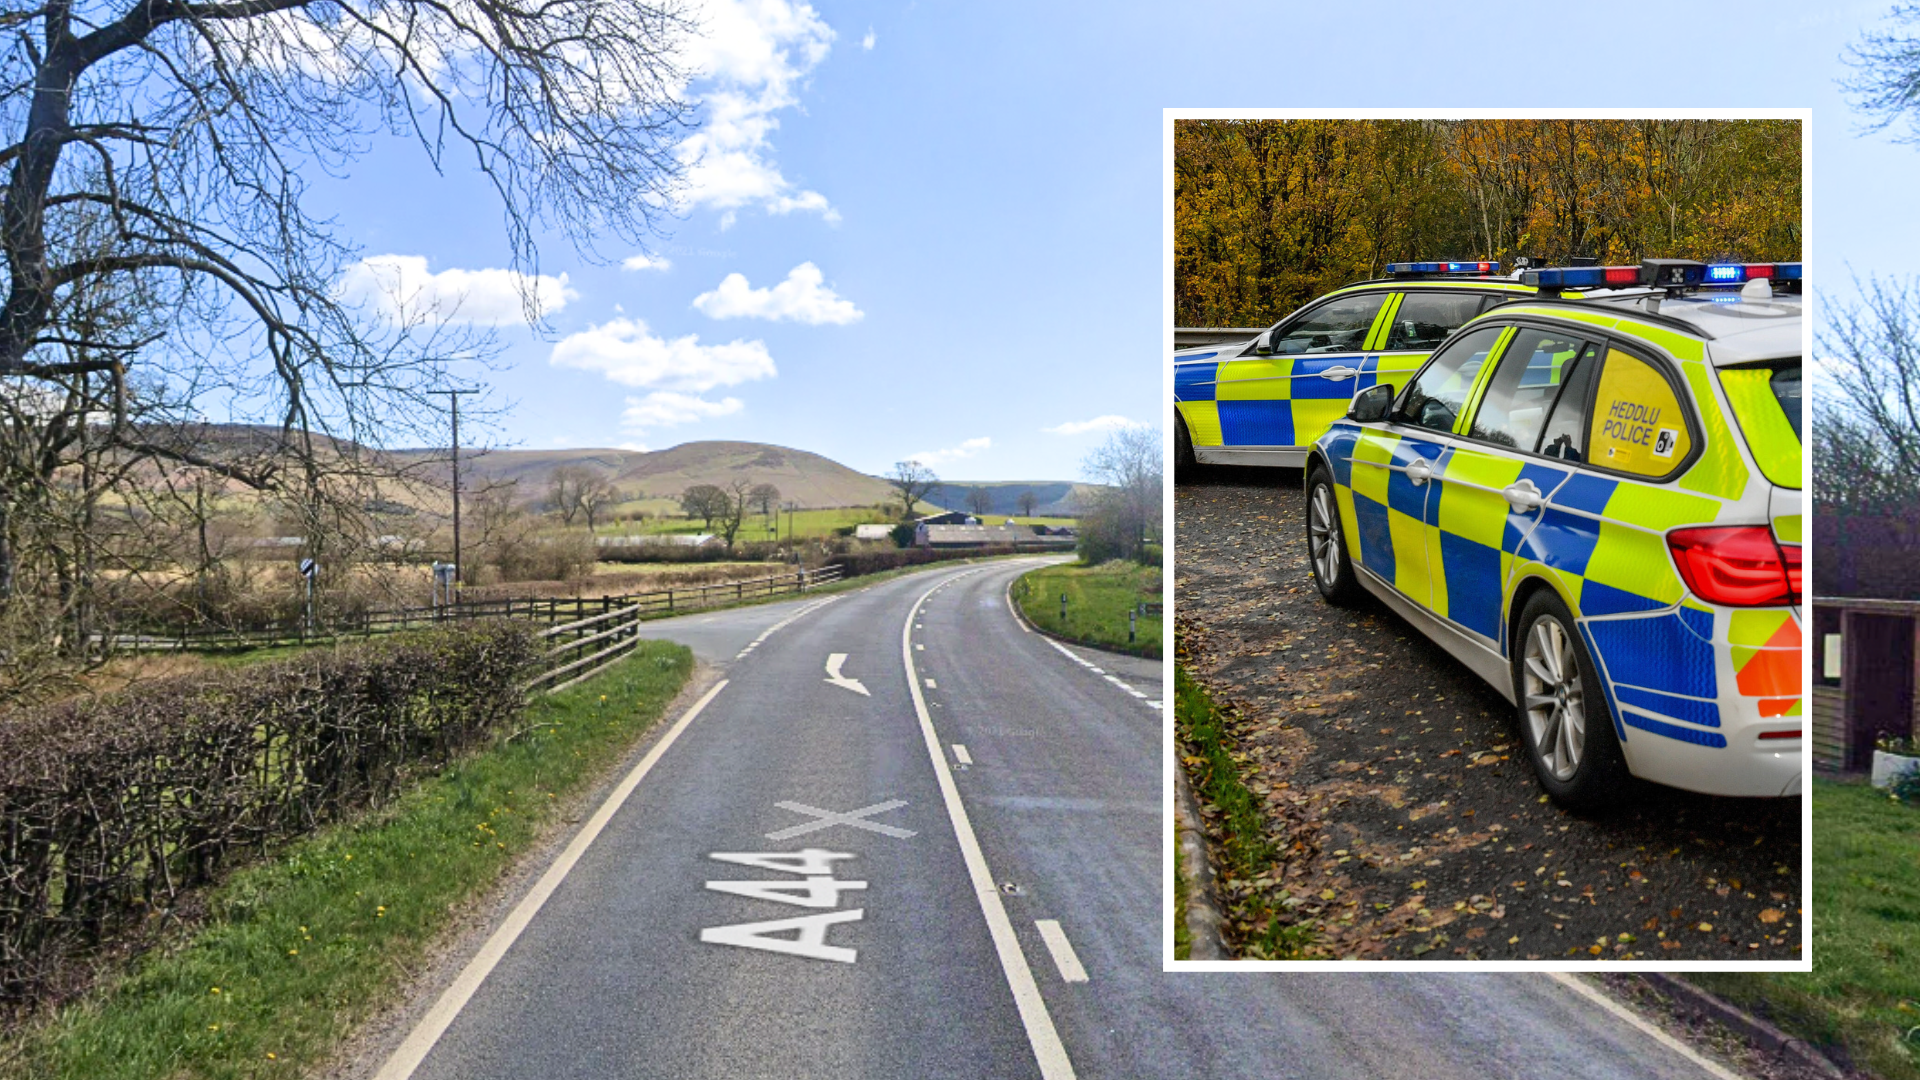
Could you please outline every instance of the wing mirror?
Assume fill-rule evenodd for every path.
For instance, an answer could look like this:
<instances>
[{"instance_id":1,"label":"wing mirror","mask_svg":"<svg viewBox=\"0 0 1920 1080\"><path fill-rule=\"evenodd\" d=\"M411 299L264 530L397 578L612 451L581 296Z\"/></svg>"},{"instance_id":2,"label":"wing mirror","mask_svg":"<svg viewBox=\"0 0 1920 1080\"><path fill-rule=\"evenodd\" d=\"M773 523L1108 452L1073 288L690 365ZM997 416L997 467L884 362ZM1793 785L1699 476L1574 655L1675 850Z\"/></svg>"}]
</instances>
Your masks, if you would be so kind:
<instances>
[{"instance_id":1,"label":"wing mirror","mask_svg":"<svg viewBox=\"0 0 1920 1080\"><path fill-rule=\"evenodd\" d=\"M1353 398L1346 419L1362 423L1384 421L1389 414L1395 395L1393 387L1389 384L1377 384L1358 392Z\"/></svg>"},{"instance_id":2,"label":"wing mirror","mask_svg":"<svg viewBox=\"0 0 1920 1080\"><path fill-rule=\"evenodd\" d=\"M1261 333L1254 341L1253 350L1256 355L1268 355L1272 352L1273 330L1269 329Z\"/></svg>"}]
</instances>

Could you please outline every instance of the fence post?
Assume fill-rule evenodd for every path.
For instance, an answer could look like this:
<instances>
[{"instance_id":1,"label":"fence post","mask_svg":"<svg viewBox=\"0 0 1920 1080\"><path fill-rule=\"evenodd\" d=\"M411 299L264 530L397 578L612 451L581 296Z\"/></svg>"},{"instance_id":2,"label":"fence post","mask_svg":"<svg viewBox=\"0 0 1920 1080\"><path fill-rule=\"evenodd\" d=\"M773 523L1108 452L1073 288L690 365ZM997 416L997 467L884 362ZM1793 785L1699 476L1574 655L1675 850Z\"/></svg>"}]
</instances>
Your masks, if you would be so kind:
<instances>
[{"instance_id":1,"label":"fence post","mask_svg":"<svg viewBox=\"0 0 1920 1080\"><path fill-rule=\"evenodd\" d=\"M1134 644L1136 641L1136 624L1137 610L1129 609L1129 644Z\"/></svg>"},{"instance_id":2,"label":"fence post","mask_svg":"<svg viewBox=\"0 0 1920 1080\"><path fill-rule=\"evenodd\" d=\"M1060 598L1061 610L1060 616L1063 622L1066 618L1068 598L1067 593L1063 591Z\"/></svg>"}]
</instances>

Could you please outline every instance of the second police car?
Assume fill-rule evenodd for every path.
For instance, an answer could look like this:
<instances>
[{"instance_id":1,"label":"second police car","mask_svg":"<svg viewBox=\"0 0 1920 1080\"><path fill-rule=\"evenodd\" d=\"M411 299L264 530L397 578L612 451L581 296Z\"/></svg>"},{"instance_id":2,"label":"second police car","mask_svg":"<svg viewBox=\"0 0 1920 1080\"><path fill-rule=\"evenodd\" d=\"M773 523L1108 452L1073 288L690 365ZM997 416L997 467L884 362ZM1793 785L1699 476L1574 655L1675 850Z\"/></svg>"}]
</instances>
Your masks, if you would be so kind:
<instances>
[{"instance_id":1,"label":"second police car","mask_svg":"<svg viewBox=\"0 0 1920 1080\"><path fill-rule=\"evenodd\" d=\"M1460 328L1399 391L1384 386L1363 390L1312 449L1306 467L1308 543L1313 580L1330 602L1374 594L1516 703L1523 738L1541 786L1564 806L1595 806L1619 795L1626 775L1720 796L1778 796L1798 793L1802 764L1801 631L1801 315L1799 265L1711 265L1650 259L1639 266L1545 269L1522 274L1542 295L1500 305ZM1569 301L1561 290L1646 286Z\"/></svg>"}]
</instances>

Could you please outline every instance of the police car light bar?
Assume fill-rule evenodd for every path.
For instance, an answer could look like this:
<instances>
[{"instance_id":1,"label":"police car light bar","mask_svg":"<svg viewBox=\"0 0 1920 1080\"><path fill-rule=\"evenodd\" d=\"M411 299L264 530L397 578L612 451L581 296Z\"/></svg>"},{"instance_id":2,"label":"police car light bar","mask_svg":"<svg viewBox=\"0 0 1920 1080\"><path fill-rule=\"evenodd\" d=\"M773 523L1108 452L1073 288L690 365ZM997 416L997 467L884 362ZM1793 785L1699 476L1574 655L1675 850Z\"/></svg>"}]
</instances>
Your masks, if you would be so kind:
<instances>
[{"instance_id":1,"label":"police car light bar","mask_svg":"<svg viewBox=\"0 0 1920 1080\"><path fill-rule=\"evenodd\" d=\"M1701 285L1739 284L1763 277L1775 281L1801 281L1801 264L1704 264L1688 260L1666 259L1649 259L1637 266L1569 267L1522 271L1522 284L1546 290L1646 285L1671 288Z\"/></svg>"},{"instance_id":2,"label":"police car light bar","mask_svg":"<svg viewBox=\"0 0 1920 1080\"><path fill-rule=\"evenodd\" d=\"M1467 262L1438 261L1428 262L1390 263L1384 269L1388 275L1421 274L1496 274L1500 272L1500 263L1493 261Z\"/></svg>"},{"instance_id":3,"label":"police car light bar","mask_svg":"<svg viewBox=\"0 0 1920 1080\"><path fill-rule=\"evenodd\" d=\"M1707 266L1705 279L1708 284L1740 284L1746 281L1761 278L1780 281L1801 281L1801 263L1780 264L1715 264Z\"/></svg>"}]
</instances>

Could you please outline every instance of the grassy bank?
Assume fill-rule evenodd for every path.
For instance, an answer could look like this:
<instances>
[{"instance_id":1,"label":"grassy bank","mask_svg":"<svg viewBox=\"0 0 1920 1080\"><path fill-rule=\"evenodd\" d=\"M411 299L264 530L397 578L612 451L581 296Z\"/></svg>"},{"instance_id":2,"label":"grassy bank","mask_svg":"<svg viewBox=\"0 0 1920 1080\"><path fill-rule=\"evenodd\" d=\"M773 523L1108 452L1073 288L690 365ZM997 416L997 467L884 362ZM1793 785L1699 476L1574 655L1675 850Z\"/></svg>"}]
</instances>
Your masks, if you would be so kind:
<instances>
[{"instance_id":1,"label":"grassy bank","mask_svg":"<svg viewBox=\"0 0 1920 1080\"><path fill-rule=\"evenodd\" d=\"M1310 928L1296 924L1291 914L1274 906L1262 884L1269 884L1279 854L1267 836L1260 802L1243 783L1225 718L1206 691L1176 664L1174 701L1177 744L1203 814L1203 824L1219 858L1215 866L1217 893L1226 910L1230 945L1246 959L1305 959L1314 939Z\"/></svg>"},{"instance_id":2,"label":"grassy bank","mask_svg":"<svg viewBox=\"0 0 1920 1080\"><path fill-rule=\"evenodd\" d=\"M485 894L553 821L563 805L619 761L660 715L691 674L692 656L684 647L649 641L606 673L564 693L533 702L516 732L434 776L369 819L330 828L290 846L266 864L238 872L211 893L204 922L103 985L91 996L0 1041L0 1076L53 1080L286 1076L321 1062L358 1022L390 1000L397 982L418 968L430 947L458 916L460 904Z\"/></svg>"},{"instance_id":3,"label":"grassy bank","mask_svg":"<svg viewBox=\"0 0 1920 1080\"><path fill-rule=\"evenodd\" d=\"M1191 934L1187 921L1187 905L1186 901L1187 881L1177 827L1170 822L1168 827L1172 835L1175 880L1174 887L1174 958L1180 960L1190 959L1191 945Z\"/></svg>"},{"instance_id":4,"label":"grassy bank","mask_svg":"<svg viewBox=\"0 0 1920 1080\"><path fill-rule=\"evenodd\" d=\"M1920 1080L1920 885L1920 810L1891 802L1884 792L1861 785L1816 781L1813 790L1813 944L1814 970L1808 974L1687 974L1689 980L1768 1018L1781 1027L1825 1049L1842 1048L1845 1058L1885 1080Z\"/></svg>"},{"instance_id":5,"label":"grassy bank","mask_svg":"<svg viewBox=\"0 0 1920 1080\"><path fill-rule=\"evenodd\" d=\"M1077 564L1041 568L1023 575L1012 591L1025 617L1036 626L1059 637L1117 651L1158 658L1161 654L1161 614L1140 614L1135 621L1136 640L1129 642L1129 612L1142 602L1160 604L1162 570L1119 560L1090 567ZM1060 599L1063 593L1067 598L1064 617Z\"/></svg>"}]
</instances>

